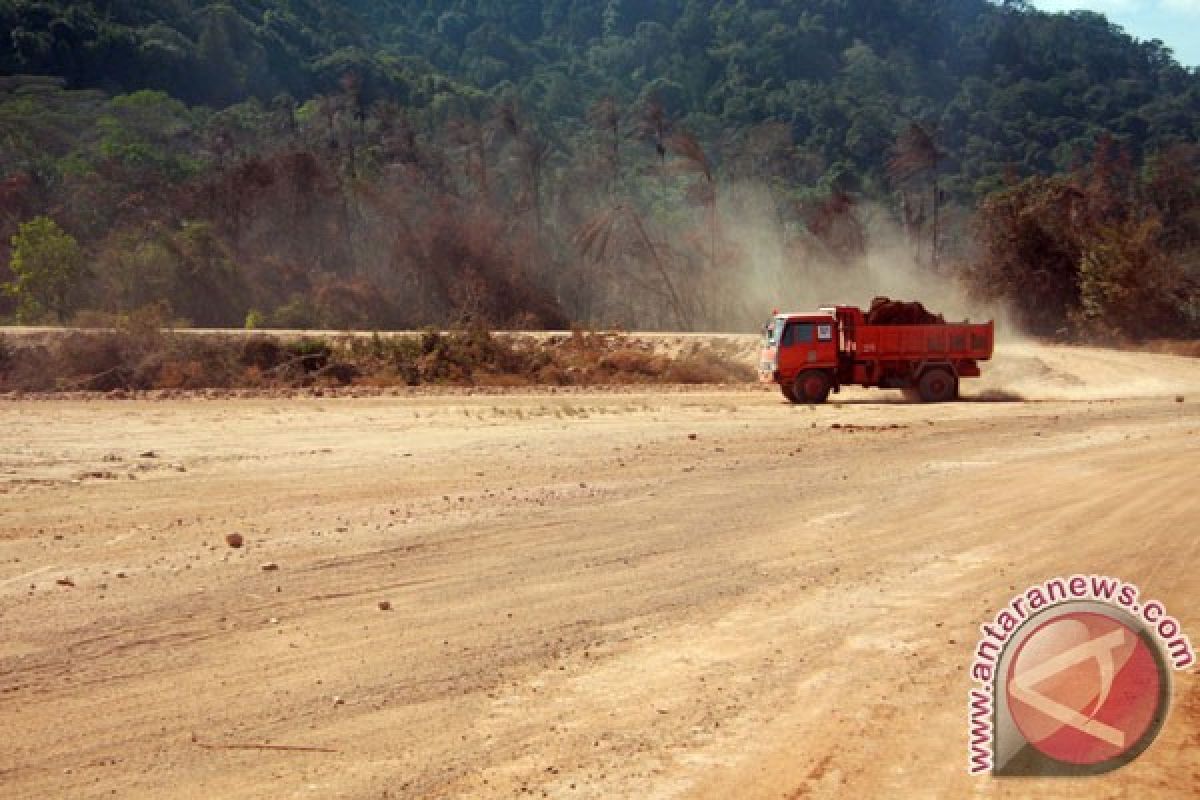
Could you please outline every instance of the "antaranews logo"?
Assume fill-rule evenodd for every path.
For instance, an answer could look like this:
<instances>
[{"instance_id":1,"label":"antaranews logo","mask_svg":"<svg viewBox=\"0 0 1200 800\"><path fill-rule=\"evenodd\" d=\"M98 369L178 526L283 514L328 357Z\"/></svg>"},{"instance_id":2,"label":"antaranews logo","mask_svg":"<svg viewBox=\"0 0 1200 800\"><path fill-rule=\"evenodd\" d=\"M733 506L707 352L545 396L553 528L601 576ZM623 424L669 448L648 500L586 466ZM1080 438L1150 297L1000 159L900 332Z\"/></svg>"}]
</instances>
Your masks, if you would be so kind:
<instances>
[{"instance_id":1,"label":"antaranews logo","mask_svg":"<svg viewBox=\"0 0 1200 800\"><path fill-rule=\"evenodd\" d=\"M1156 600L1141 602L1138 586L1115 578L1093 574L1049 579L1017 595L984 626L974 654L968 703L968 771L973 774L991 773L998 776L1083 775L1106 773L1132 761L1150 746L1165 721L1169 703L1171 669L1183 670L1195 663L1194 652L1178 621Z\"/></svg>"}]
</instances>

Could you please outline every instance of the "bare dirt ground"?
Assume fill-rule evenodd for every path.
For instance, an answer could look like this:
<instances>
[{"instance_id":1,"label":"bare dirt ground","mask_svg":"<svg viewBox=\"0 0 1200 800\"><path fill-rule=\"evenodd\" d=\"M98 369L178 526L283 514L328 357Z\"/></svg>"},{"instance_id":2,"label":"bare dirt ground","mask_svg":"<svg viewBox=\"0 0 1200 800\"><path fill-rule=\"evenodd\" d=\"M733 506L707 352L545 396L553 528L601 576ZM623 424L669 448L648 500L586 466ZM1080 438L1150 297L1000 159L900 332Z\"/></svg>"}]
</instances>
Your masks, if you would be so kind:
<instances>
[{"instance_id":1,"label":"bare dirt ground","mask_svg":"<svg viewBox=\"0 0 1200 800\"><path fill-rule=\"evenodd\" d=\"M1005 348L970 392L995 399L1016 393L1038 402L965 402L935 406L899 404L897 393L846 391L825 407L787 406L777 392L753 389L524 392L363 398L107 400L29 399L0 402L0 730L0 797L260 798L504 797L677 798L1193 796L1200 779L1200 673L1176 673L1173 708L1159 739L1138 761L1111 775L1084 780L998 782L966 775L966 674L980 624L1023 587L1055 575L1095 572L1125 577L1161 600L1200 644L1200 360L1024 345ZM309 750L229 749L244 744L324 748ZM246 539L240 550L224 543L234 531Z\"/></svg>"}]
</instances>

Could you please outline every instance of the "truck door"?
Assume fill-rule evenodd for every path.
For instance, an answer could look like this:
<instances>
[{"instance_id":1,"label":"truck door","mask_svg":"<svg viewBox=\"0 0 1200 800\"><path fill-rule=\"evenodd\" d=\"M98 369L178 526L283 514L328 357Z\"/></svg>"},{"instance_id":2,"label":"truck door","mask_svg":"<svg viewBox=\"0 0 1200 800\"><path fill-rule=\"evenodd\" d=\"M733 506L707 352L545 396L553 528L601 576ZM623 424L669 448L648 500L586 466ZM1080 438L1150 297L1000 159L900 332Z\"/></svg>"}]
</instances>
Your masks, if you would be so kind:
<instances>
[{"instance_id":1,"label":"truck door","mask_svg":"<svg viewBox=\"0 0 1200 800\"><path fill-rule=\"evenodd\" d=\"M786 353L786 362L796 371L814 367L831 367L836 365L837 347L832 319L819 321L797 321L790 323L784 334L781 346Z\"/></svg>"},{"instance_id":2,"label":"truck door","mask_svg":"<svg viewBox=\"0 0 1200 800\"><path fill-rule=\"evenodd\" d=\"M839 352L838 332L836 322L831 319L816 322L815 327L816 338L815 345L817 356L816 360L821 364L833 366L837 365Z\"/></svg>"}]
</instances>

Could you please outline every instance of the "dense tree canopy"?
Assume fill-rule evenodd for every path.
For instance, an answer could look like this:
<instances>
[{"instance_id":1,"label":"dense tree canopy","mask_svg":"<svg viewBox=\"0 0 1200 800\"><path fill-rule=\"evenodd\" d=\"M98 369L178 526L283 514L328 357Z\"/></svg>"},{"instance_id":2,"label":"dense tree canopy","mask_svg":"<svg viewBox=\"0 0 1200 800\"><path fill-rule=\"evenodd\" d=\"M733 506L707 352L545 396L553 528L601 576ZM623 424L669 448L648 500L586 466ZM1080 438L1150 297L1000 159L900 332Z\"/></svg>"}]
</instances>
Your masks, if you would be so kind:
<instances>
[{"instance_id":1,"label":"dense tree canopy","mask_svg":"<svg viewBox=\"0 0 1200 800\"><path fill-rule=\"evenodd\" d=\"M1022 179L1075 181L1102 141L1126 155L1133 171L1200 139L1200 75L1179 65L1160 41L1137 42L1097 13L1044 14L1014 0L230 0L185 3L179 0L0 0L0 180L0 229L6 244L21 222L46 214L79 240L91 262L79 304L113 311L161 299L192 321L237 322L252 308L295 324L391 325L436 322L471 309L500 323L546 324L567 319L645 325L743 325L761 296L734 307L718 299L738 280L728 272L751 259L728 217L752 207L774 223L781 259L852 259L866 251L877 206L905 234L917 261L934 271L968 263L977 237L994 256L998 239L975 235L969 217L979 203L1049 203L1053 184L1013 188ZM1083 313L1088 275L1120 273L1111 260L1132 257L1112 249L1063 250L1071 289L1058 316ZM1136 231L1171 251L1192 248L1195 237L1165 224ZM1172 186L1177 203L1194 203L1195 187ZM640 284L645 306L620 296ZM1188 304L1189 266L1177 292ZM1143 195L1161 190L1147 177Z\"/></svg>"},{"instance_id":2,"label":"dense tree canopy","mask_svg":"<svg viewBox=\"0 0 1200 800\"><path fill-rule=\"evenodd\" d=\"M1200 134L1200 82L1159 41L1136 42L1095 12L1045 15L1016 2L996 4L981 0L512 0L508 2L405 0L243 0L185 3L170 0L90 2L4 0L0 5L0 29L12 32L0 46L0 72L60 75L70 88L98 88L115 93L157 88L187 103L218 108L253 98L266 105L284 94L299 100L338 89L347 69L359 75L362 103L386 98L402 105L446 111L512 90L547 125L579 120L593 102L609 94L628 104L654 93L672 115L706 137L769 119L788 123L796 145L829 169L836 165L866 179L881 178L884 154L900 121L916 118L938 124L954 188L968 191L1014 164L1033 171L1063 170L1104 131L1126 138L1137 151L1156 150Z\"/></svg>"}]
</instances>

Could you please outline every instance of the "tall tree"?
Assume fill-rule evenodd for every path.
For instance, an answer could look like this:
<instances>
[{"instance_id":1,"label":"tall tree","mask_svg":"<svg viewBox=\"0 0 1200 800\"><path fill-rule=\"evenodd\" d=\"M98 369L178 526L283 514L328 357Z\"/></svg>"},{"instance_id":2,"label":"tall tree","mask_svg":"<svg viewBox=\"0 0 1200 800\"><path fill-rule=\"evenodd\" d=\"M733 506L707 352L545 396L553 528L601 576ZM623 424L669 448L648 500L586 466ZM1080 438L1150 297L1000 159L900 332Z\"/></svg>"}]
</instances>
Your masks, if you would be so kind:
<instances>
[{"instance_id":1,"label":"tall tree","mask_svg":"<svg viewBox=\"0 0 1200 800\"><path fill-rule=\"evenodd\" d=\"M615 191L621 176L621 162L620 153L622 113L619 103L609 94L602 98L590 107L588 114L588 121L607 138L607 160L609 168L608 190L611 195Z\"/></svg>"},{"instance_id":2,"label":"tall tree","mask_svg":"<svg viewBox=\"0 0 1200 800\"><path fill-rule=\"evenodd\" d=\"M927 207L931 217L929 241L930 265L935 272L939 264L939 216L941 200L938 171L942 153L937 144L933 127L912 121L899 135L888 163L888 173L900 191L902 219L915 244L917 261L921 260L921 243Z\"/></svg>"}]
</instances>

